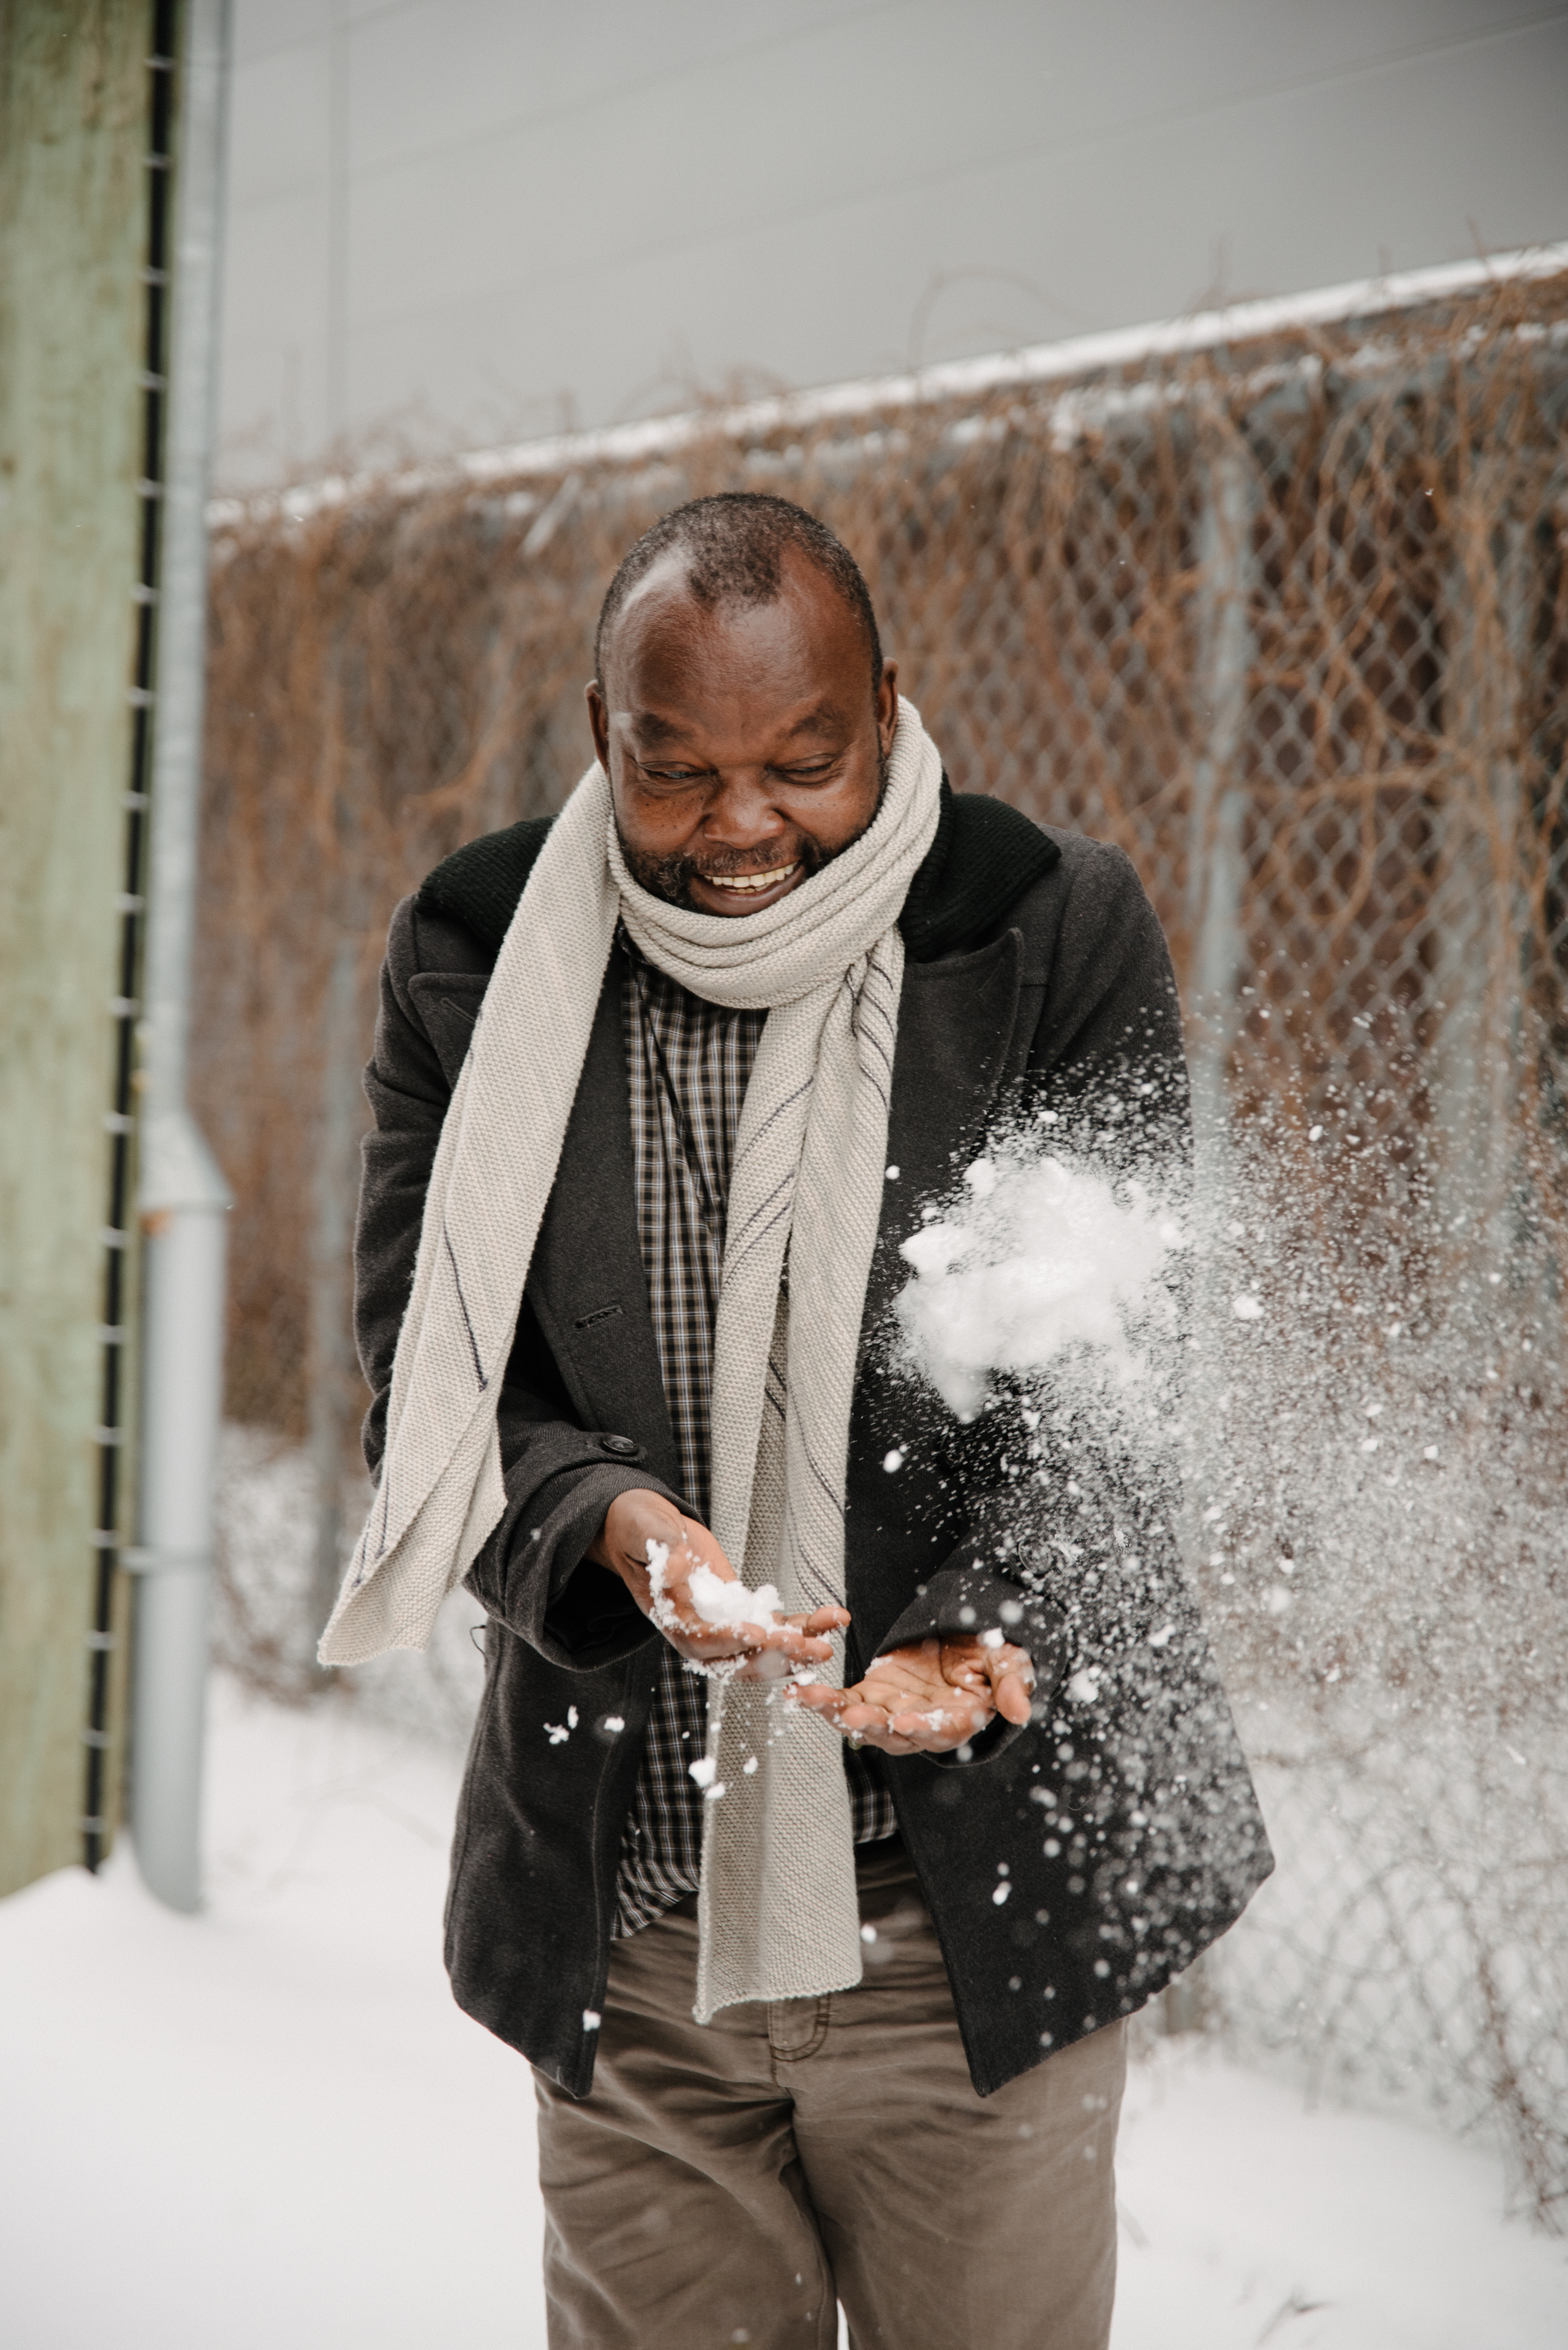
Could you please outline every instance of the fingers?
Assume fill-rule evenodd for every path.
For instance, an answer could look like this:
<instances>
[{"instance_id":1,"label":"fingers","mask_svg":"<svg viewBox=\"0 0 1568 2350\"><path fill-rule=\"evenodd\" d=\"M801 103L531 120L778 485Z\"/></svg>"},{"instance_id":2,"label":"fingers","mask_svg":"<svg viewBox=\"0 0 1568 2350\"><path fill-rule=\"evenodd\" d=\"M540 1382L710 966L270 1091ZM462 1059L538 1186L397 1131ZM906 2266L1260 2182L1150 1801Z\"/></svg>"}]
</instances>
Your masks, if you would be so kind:
<instances>
[{"instance_id":1,"label":"fingers","mask_svg":"<svg viewBox=\"0 0 1568 2350\"><path fill-rule=\"evenodd\" d=\"M1033 1674L1027 1681L1017 1672L1008 1672L992 1683L996 1711L1009 1722L1019 1727L1026 1726L1031 1719Z\"/></svg>"},{"instance_id":2,"label":"fingers","mask_svg":"<svg viewBox=\"0 0 1568 2350\"><path fill-rule=\"evenodd\" d=\"M824 1662L832 1655L832 1634L847 1627L851 1620L847 1609L832 1605L819 1607L809 1615L790 1617L770 1625L744 1624L735 1627L732 1636L737 1652L772 1652L792 1662Z\"/></svg>"},{"instance_id":3,"label":"fingers","mask_svg":"<svg viewBox=\"0 0 1568 2350\"><path fill-rule=\"evenodd\" d=\"M736 1632L715 1638L710 1629L706 1660L737 1660L742 1679L782 1679L796 1669L826 1663L832 1659L832 1642L826 1638L808 1638L793 1630L787 1636L742 1626Z\"/></svg>"},{"instance_id":4,"label":"fingers","mask_svg":"<svg viewBox=\"0 0 1568 2350\"><path fill-rule=\"evenodd\" d=\"M794 1684L788 1694L792 1702L829 1718L835 1726L854 1733L885 1727L888 1718L886 1709L868 1701L857 1687L846 1690L813 1683Z\"/></svg>"},{"instance_id":5,"label":"fingers","mask_svg":"<svg viewBox=\"0 0 1568 2350\"><path fill-rule=\"evenodd\" d=\"M742 1625L717 1627L690 1610L678 1610L660 1628L698 1662L741 1660L751 1669L745 1677L783 1678L792 1667L820 1664L832 1659L832 1639L787 1626Z\"/></svg>"},{"instance_id":6,"label":"fingers","mask_svg":"<svg viewBox=\"0 0 1568 2350\"><path fill-rule=\"evenodd\" d=\"M985 1653L985 1667L996 1711L1012 1724L1022 1727L1030 1722L1034 1679L1033 1664L1026 1651L1008 1644Z\"/></svg>"},{"instance_id":7,"label":"fingers","mask_svg":"<svg viewBox=\"0 0 1568 2350\"><path fill-rule=\"evenodd\" d=\"M684 1657L697 1664L737 1662L749 1678L777 1678L791 1668L826 1663L832 1655L831 1637L849 1625L849 1611L833 1604L782 1620L716 1625L695 1607L689 1586L693 1573L703 1567L725 1585L738 1582L734 1569L707 1527L686 1518L661 1495L639 1488L616 1498L589 1555L621 1576L638 1604Z\"/></svg>"},{"instance_id":8,"label":"fingers","mask_svg":"<svg viewBox=\"0 0 1568 2350\"><path fill-rule=\"evenodd\" d=\"M824 1605L807 1616L791 1616L783 1619L789 1625L797 1627L804 1632L814 1635L822 1635L847 1627L851 1620L849 1611L839 1605Z\"/></svg>"},{"instance_id":9,"label":"fingers","mask_svg":"<svg viewBox=\"0 0 1568 2350\"><path fill-rule=\"evenodd\" d=\"M1030 1720L1035 1671L1027 1651L992 1634L961 1640L945 1639L942 1644L942 1670L945 1679L955 1688L983 1693L989 1705L1014 1726L1025 1726Z\"/></svg>"}]
</instances>

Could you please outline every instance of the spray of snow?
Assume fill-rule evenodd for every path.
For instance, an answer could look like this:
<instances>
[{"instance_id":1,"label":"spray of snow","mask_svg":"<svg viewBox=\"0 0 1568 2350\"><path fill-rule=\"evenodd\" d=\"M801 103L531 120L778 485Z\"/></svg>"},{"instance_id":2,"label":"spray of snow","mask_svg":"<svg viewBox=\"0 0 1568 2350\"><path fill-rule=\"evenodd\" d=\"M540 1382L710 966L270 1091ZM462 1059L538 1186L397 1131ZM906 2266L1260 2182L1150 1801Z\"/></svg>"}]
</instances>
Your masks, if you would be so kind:
<instances>
[{"instance_id":1,"label":"spray of snow","mask_svg":"<svg viewBox=\"0 0 1568 2350\"><path fill-rule=\"evenodd\" d=\"M1311 1127L1282 1113L1201 1138L1199 1182L1180 1225L1095 1151L1073 1156L1044 1123L1001 1140L905 1244L911 1277L897 1305L902 1357L920 1377L897 1435L901 1474L942 1477L952 1414L975 1422L984 1540L999 1562L1066 1616L1073 1651L1056 1700L1073 1730L1113 1742L1128 1693L1163 1670L1172 1690L1197 1693L1195 1586L1258 1781L1281 1867L1205 1966L1235 2043L1261 2055L1308 2050L1316 2078L1421 2100L1453 2118L1501 2124L1522 2202L1543 2209L1568 2190L1568 1751L1561 1691L1568 1645L1568 1381L1560 1311L1563 1240L1550 1183L1521 1149L1507 1191L1489 1191L1452 1144L1396 1130L1374 1164L1364 1106ZM1093 1820L1094 1776L1060 1819L1044 1794L1047 1859ZM1141 1488L1175 1511L1185 1573L1126 1497Z\"/></svg>"}]
</instances>

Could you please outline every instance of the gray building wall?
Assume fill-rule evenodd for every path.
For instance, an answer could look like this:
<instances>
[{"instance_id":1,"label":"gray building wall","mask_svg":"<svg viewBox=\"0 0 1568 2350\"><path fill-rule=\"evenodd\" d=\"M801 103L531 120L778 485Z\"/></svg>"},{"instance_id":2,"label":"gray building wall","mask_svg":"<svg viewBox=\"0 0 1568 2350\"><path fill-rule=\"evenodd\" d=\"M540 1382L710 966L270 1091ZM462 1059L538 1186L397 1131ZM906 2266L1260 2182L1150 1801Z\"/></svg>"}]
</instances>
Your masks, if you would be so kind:
<instances>
[{"instance_id":1,"label":"gray building wall","mask_svg":"<svg viewBox=\"0 0 1568 2350\"><path fill-rule=\"evenodd\" d=\"M331 447L428 450L509 440L688 406L695 393L809 385L1171 316L1214 300L1277 294L1568 236L1568 7L1501 0L237 0L221 478L238 488L311 466Z\"/></svg>"}]
</instances>

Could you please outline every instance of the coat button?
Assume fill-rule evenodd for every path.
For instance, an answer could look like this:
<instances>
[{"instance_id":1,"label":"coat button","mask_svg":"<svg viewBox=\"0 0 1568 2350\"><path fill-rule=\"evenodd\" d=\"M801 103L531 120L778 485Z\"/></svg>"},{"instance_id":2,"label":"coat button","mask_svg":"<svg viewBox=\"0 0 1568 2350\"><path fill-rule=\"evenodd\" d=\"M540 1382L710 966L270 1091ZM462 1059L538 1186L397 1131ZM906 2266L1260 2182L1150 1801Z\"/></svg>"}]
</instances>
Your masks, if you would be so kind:
<instances>
[{"instance_id":1,"label":"coat button","mask_svg":"<svg viewBox=\"0 0 1568 2350\"><path fill-rule=\"evenodd\" d=\"M635 1440L622 1435L605 1435L599 1440L601 1448L605 1452L620 1457L634 1456L639 1449Z\"/></svg>"}]
</instances>

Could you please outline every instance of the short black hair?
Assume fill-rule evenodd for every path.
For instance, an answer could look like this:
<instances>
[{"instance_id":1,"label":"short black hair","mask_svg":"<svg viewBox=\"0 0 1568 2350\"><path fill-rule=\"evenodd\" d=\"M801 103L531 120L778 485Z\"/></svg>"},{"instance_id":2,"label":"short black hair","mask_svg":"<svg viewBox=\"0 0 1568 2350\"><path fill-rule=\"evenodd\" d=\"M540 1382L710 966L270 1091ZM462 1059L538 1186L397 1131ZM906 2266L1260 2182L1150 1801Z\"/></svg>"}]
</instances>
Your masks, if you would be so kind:
<instances>
[{"instance_id":1,"label":"short black hair","mask_svg":"<svg viewBox=\"0 0 1568 2350\"><path fill-rule=\"evenodd\" d=\"M677 551L687 558L687 585L699 602L713 607L731 599L754 603L771 603L780 593L783 553L794 547L839 592L855 615L867 645L874 698L881 685L883 660L879 634L867 586L852 554L826 525L794 502L767 493L727 492L691 501L668 513L636 542L618 568L601 607L595 639L595 672L602 681L605 646L615 621L632 590L667 551Z\"/></svg>"}]
</instances>

